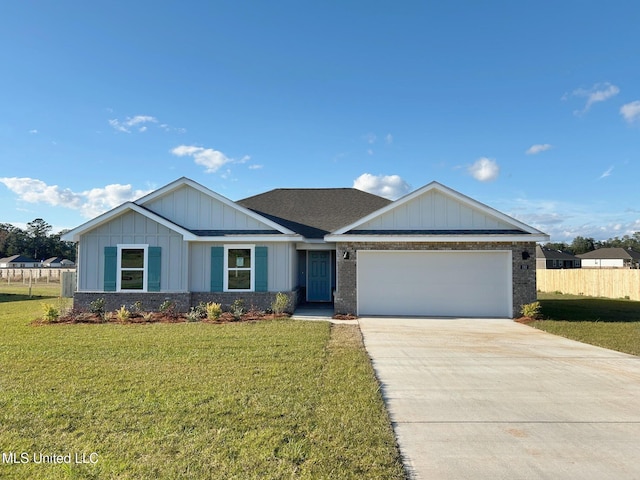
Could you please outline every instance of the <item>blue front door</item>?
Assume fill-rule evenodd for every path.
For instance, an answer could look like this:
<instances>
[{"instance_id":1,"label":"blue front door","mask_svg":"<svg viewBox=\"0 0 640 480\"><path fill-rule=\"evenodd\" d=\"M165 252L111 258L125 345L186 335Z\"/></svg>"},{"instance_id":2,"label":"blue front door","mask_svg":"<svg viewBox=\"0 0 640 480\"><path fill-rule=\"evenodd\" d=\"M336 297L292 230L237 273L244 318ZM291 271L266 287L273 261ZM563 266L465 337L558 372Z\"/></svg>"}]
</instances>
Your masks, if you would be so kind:
<instances>
[{"instance_id":1,"label":"blue front door","mask_svg":"<svg viewBox=\"0 0 640 480\"><path fill-rule=\"evenodd\" d=\"M331 266L330 262L331 256L329 251L308 251L307 256L307 301L312 302L331 302Z\"/></svg>"}]
</instances>

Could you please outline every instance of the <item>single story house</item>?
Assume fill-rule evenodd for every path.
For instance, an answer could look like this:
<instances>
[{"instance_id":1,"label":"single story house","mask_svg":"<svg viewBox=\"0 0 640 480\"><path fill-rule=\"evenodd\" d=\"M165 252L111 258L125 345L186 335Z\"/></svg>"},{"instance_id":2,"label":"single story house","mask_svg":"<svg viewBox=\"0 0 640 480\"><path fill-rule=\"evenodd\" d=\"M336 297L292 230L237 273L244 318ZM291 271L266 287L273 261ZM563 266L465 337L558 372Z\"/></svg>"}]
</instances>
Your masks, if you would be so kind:
<instances>
[{"instance_id":1,"label":"single story house","mask_svg":"<svg viewBox=\"0 0 640 480\"><path fill-rule=\"evenodd\" d=\"M538 245L536 248L536 269L562 269L581 268L581 259L569 253L544 247Z\"/></svg>"},{"instance_id":2,"label":"single story house","mask_svg":"<svg viewBox=\"0 0 640 480\"><path fill-rule=\"evenodd\" d=\"M0 268L33 268L41 266L41 262L37 260L21 255L14 255L0 259Z\"/></svg>"},{"instance_id":3,"label":"single story house","mask_svg":"<svg viewBox=\"0 0 640 480\"><path fill-rule=\"evenodd\" d=\"M578 255L581 260L583 268L640 268L640 253L630 248L614 247L616 248L600 248L593 251Z\"/></svg>"},{"instance_id":4,"label":"single story house","mask_svg":"<svg viewBox=\"0 0 640 480\"><path fill-rule=\"evenodd\" d=\"M70 268L75 266L74 262L64 258L60 257L50 257L42 262L42 266L48 268L61 268L63 267Z\"/></svg>"},{"instance_id":5,"label":"single story house","mask_svg":"<svg viewBox=\"0 0 640 480\"><path fill-rule=\"evenodd\" d=\"M259 308L268 308L278 291L288 294L293 302L332 302L336 313L374 315L519 317L520 305L536 301L535 242L549 241L548 235L435 181L393 202L355 189L278 189L234 202L187 178L183 177L133 202L127 202L66 233L61 240L78 242L76 308L86 308L96 298L104 298L108 310L141 301L145 309L155 309L165 300L173 301L182 312L202 301L215 301L228 305L238 298Z\"/></svg>"}]
</instances>

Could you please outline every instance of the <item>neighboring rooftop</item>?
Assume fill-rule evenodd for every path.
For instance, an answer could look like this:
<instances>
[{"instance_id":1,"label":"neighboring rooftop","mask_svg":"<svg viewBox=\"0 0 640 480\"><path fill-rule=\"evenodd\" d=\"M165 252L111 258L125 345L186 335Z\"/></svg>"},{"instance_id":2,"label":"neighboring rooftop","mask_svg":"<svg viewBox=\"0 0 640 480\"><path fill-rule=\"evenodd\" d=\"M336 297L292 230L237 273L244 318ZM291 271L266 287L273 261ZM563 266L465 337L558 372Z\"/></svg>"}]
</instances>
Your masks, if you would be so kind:
<instances>
[{"instance_id":1,"label":"neighboring rooftop","mask_svg":"<svg viewBox=\"0 0 640 480\"><path fill-rule=\"evenodd\" d=\"M350 224L371 213L390 204L390 200L353 188L290 189L286 188L280 188L240 200L237 203L282 225L287 228L308 238L322 238L328 233Z\"/></svg>"},{"instance_id":2,"label":"neighboring rooftop","mask_svg":"<svg viewBox=\"0 0 640 480\"><path fill-rule=\"evenodd\" d=\"M21 255L14 255L12 256L11 256L0 259L0 263L4 264L13 263L36 263L40 261Z\"/></svg>"},{"instance_id":3,"label":"neighboring rooftop","mask_svg":"<svg viewBox=\"0 0 640 480\"><path fill-rule=\"evenodd\" d=\"M542 247L538 245L536 248L536 258L544 258L552 260L575 260L576 256L566 252L558 250Z\"/></svg>"},{"instance_id":4,"label":"neighboring rooftop","mask_svg":"<svg viewBox=\"0 0 640 480\"><path fill-rule=\"evenodd\" d=\"M640 261L640 253L630 248L626 249L621 247L613 247L611 248L600 248L583 254L577 255L579 258L588 259L632 259L636 261Z\"/></svg>"}]
</instances>

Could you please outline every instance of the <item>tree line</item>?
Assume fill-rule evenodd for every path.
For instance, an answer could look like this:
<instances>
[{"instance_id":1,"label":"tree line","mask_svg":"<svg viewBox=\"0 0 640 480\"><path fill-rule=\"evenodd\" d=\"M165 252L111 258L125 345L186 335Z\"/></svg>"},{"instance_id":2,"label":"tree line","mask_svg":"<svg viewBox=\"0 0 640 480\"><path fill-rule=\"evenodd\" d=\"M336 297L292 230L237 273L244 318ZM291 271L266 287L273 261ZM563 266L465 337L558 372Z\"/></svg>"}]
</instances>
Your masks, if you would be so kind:
<instances>
[{"instance_id":1,"label":"tree line","mask_svg":"<svg viewBox=\"0 0 640 480\"><path fill-rule=\"evenodd\" d=\"M60 238L67 230L55 234L51 234L52 226L39 217L27 224L26 229L22 229L13 225L6 223L0 223L0 258L9 257L15 255L22 255L38 261L53 257L61 257L75 262L76 258L76 253L75 244L71 242L64 242Z\"/></svg>"},{"instance_id":2,"label":"tree line","mask_svg":"<svg viewBox=\"0 0 640 480\"><path fill-rule=\"evenodd\" d=\"M597 241L590 237L576 236L570 244L563 242L550 242L544 245L544 247L556 250L560 250L575 255L586 253L601 248L612 248L619 247L627 249L630 248L640 253L640 232L635 232L631 235L625 235L621 238L617 237L612 238L602 241Z\"/></svg>"}]
</instances>

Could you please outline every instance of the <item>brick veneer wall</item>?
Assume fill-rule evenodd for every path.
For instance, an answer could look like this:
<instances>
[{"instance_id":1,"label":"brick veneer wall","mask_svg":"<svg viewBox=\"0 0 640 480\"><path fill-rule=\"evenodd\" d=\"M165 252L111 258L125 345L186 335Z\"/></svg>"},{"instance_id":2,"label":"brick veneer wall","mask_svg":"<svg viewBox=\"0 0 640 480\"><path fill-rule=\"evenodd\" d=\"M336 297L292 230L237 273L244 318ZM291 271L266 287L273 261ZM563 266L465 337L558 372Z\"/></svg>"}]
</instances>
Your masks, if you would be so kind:
<instances>
[{"instance_id":1,"label":"brick veneer wall","mask_svg":"<svg viewBox=\"0 0 640 480\"><path fill-rule=\"evenodd\" d=\"M335 312L344 314L357 312L357 282L356 275L358 250L512 250L513 317L519 317L522 305L536 301L535 242L497 242L493 243L459 242L414 242L410 243L400 242L381 243L375 242L346 242L337 244L336 264L337 278L337 288L335 298ZM523 259L523 252L528 252L528 258ZM346 251L349 258L344 259Z\"/></svg>"},{"instance_id":2,"label":"brick veneer wall","mask_svg":"<svg viewBox=\"0 0 640 480\"><path fill-rule=\"evenodd\" d=\"M195 307L201 302L214 302L221 303L224 310L228 310L231 303L238 298L244 300L245 308L255 307L260 310L268 310L276 297L276 292L244 292L240 293L220 292L192 292L178 293L156 292L75 292L74 297L74 308L85 311L90 310L90 303L104 297L106 311L113 311L118 309L123 305L129 307L137 302L141 302L143 311L158 311L161 304L166 301L174 302L178 312L188 312L191 307ZM291 311L297 305L299 297L299 290L287 292L282 292L289 296Z\"/></svg>"}]
</instances>

